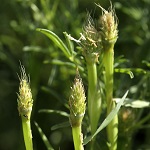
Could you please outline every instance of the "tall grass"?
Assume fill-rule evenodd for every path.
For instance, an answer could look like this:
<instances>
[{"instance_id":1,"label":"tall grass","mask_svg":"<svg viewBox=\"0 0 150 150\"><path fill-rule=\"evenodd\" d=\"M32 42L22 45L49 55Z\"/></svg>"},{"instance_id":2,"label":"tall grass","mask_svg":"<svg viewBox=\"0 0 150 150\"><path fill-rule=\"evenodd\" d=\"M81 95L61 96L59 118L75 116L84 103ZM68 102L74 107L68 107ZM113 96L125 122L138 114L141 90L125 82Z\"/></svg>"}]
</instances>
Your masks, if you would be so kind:
<instances>
[{"instance_id":1,"label":"tall grass","mask_svg":"<svg viewBox=\"0 0 150 150\"><path fill-rule=\"evenodd\" d=\"M58 1L44 0L25 1L21 0L17 1L6 1L2 2L0 13L1 22L0 26L1 30L0 39L0 81L1 85L0 92L0 108L1 112L0 119L3 120L0 125L0 150L11 149L25 149L22 134L21 121L17 111L16 91L18 91L18 78L15 73L19 71L19 59L25 67L30 76L30 84L32 91L32 97L34 100L32 111L32 116L30 120L32 132L34 149L73 149L73 139L71 133L71 127L69 121L69 109L68 100L70 96L72 83L73 82L77 66L85 89L85 93L87 98L86 103L86 108L89 100L88 94L90 90L89 84L97 85L96 90L100 89L97 94L97 99L102 100L97 102L97 107L94 111L101 105L101 110L95 115L100 115L100 118L94 116L89 119L89 115L90 107L86 109L84 117L82 121L82 131L84 144L90 139L93 141L84 146L85 150L91 147L93 142L94 149L108 149L109 141L108 141L105 129L101 130L106 125L105 119L107 115L107 111L105 87L106 82L105 77L105 72L102 59L103 56L101 52L95 65L96 71L92 74L97 76L93 81L88 79L90 75L87 62L83 53L83 47L78 42L78 47L75 43L79 40L72 41L66 32L64 37L62 32L66 31L73 37L79 39L81 31L85 35L85 25L84 20L87 20L86 13L86 8L90 11L92 26L99 32L100 30L98 20L102 14L99 8L91 1L80 1L76 0L72 1L68 0L64 1ZM113 97L115 102L116 108L118 103L126 90L129 89L128 95L118 114L118 149L138 149L149 148L149 107L149 91L149 65L149 59L150 55L149 50L150 33L149 28L149 1L140 1L136 0L128 2L124 1L118 2L113 1L119 22L118 29L119 29L118 38L114 48L113 93ZM41 34L35 31L38 27L44 28L57 35L68 49L70 58L66 56L59 46ZM109 1L105 1L100 3L109 13L110 9L107 9L110 5ZM93 42L92 46L97 44L95 37L93 41L89 37L89 42ZM93 131L94 135L91 134L91 127ZM98 120L98 125L95 124L96 120ZM143 138L138 138L142 135Z\"/></svg>"}]
</instances>

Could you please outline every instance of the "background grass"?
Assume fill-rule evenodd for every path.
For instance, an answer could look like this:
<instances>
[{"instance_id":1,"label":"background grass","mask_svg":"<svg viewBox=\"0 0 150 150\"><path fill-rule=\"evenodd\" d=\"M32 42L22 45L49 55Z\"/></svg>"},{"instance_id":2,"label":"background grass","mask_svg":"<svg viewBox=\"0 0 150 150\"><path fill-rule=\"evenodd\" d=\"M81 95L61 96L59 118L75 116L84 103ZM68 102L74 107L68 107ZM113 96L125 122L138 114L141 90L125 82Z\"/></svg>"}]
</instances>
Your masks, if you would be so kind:
<instances>
[{"instance_id":1,"label":"background grass","mask_svg":"<svg viewBox=\"0 0 150 150\"><path fill-rule=\"evenodd\" d=\"M0 150L25 150L24 146L21 125L21 120L18 114L17 107L17 96L16 92L18 92L19 80L17 76L19 72L19 60L26 68L26 72L30 74L31 78L31 87L33 92L34 104L32 115L32 119L33 141L35 149L40 150L45 150L46 149L34 124L34 121L38 122L39 126L41 127L55 149L73 149L73 145L71 132L71 128L65 128L54 131L50 131L53 125L69 120L67 118L54 114L37 113L41 109L55 109L69 112L66 106L68 99L71 84L72 84L75 73L75 69L64 65L60 66L52 63L53 59L68 61L66 57L62 53L49 39L40 33L35 31L39 27L51 30L64 40L63 32L65 31L74 37L79 39L79 33L82 32L82 28L86 15L87 11L91 12L92 17L98 19L101 14L101 12L91 0L80 0L54 0L6 0L4 1L0 0L1 5L0 6ZM148 74L145 74L140 71L136 72L133 69L134 77L131 81L129 75L115 73L115 78L114 97L121 97L126 89L130 89L129 97L136 99L150 100L150 68L144 63L142 63L143 60L150 61L150 18L150 4L149 0L133 0L130 2L123 0L120 2L116 1L112 1L116 8L116 13L119 20L119 38L115 47L115 58L117 58L121 55L123 55L125 59L120 60L119 67L141 68L146 70ZM141 149L146 150L150 150L150 131L149 127L150 121L148 121L138 128L130 133L134 132L132 139L132 149L136 150ZM122 120L120 124L120 139L124 139L126 135L130 137L128 132L125 132L129 125L135 124L149 113L149 108L141 109L136 109L122 108L123 113L128 111L128 121ZM106 9L110 6L109 1L107 2L95 0L96 3L100 3ZM105 135L101 142L106 142ZM87 85L87 81L83 79L85 86Z\"/></svg>"}]
</instances>

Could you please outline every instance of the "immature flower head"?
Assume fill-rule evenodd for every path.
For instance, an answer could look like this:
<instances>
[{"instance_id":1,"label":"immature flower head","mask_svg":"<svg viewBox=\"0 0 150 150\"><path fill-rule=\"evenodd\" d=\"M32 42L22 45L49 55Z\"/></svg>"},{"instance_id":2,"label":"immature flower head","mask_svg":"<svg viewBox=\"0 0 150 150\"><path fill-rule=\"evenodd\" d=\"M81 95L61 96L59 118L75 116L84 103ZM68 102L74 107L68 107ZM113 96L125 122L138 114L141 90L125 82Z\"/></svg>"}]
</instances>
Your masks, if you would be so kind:
<instances>
[{"instance_id":1,"label":"immature flower head","mask_svg":"<svg viewBox=\"0 0 150 150\"><path fill-rule=\"evenodd\" d=\"M19 91L17 102L18 102L18 109L19 113L21 116L22 117L26 117L24 118L30 119L32 108L33 102L32 95L29 83L29 77L26 75L24 66L21 65L21 76L19 78L20 82Z\"/></svg>"},{"instance_id":2,"label":"immature flower head","mask_svg":"<svg viewBox=\"0 0 150 150\"><path fill-rule=\"evenodd\" d=\"M110 10L107 11L99 5L96 5L101 8L102 12L102 17L101 15L100 22L101 26L100 27L102 39L103 45L104 43L109 44L114 44L116 42L118 35L118 28L117 30L118 25L118 21L116 16L115 11L112 7L112 6L111 4Z\"/></svg>"},{"instance_id":3,"label":"immature flower head","mask_svg":"<svg viewBox=\"0 0 150 150\"><path fill-rule=\"evenodd\" d=\"M89 13L87 16L87 17L86 21L83 27L83 34L81 34L81 38L80 39L81 43L80 43L83 49L83 55L84 55L87 62L97 62L98 60L99 55L101 46L100 43L101 43L100 36L99 32L96 30L94 21L93 20Z\"/></svg>"},{"instance_id":4,"label":"immature flower head","mask_svg":"<svg viewBox=\"0 0 150 150\"><path fill-rule=\"evenodd\" d=\"M71 95L69 99L70 115L70 122L72 126L79 126L81 123L85 113L86 104L85 103L86 98L85 95L84 89L81 78L80 78L78 74L75 78L74 83L72 88L71 86Z\"/></svg>"}]
</instances>

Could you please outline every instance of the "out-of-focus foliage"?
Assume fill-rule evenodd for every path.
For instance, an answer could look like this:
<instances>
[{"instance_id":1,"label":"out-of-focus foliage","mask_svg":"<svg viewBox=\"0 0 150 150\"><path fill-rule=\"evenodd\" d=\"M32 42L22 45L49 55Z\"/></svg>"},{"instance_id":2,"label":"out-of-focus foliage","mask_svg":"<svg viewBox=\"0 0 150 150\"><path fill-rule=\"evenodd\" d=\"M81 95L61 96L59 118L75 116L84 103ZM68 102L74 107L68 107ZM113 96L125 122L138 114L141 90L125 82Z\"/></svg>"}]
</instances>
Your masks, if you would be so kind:
<instances>
[{"instance_id":1,"label":"out-of-focus foliage","mask_svg":"<svg viewBox=\"0 0 150 150\"><path fill-rule=\"evenodd\" d=\"M92 0L85 0L81 1L77 0L8 0L1 1L0 10L0 79L0 150L6 150L10 149L15 150L24 150L24 145L22 136L21 123L17 108L17 94L19 82L16 71L19 73L19 61L26 66L27 71L30 75L31 81L31 87L33 92L34 106L32 117L32 124L34 148L38 150L45 150L46 148L40 136L36 127L33 122L36 121L43 131L55 149L73 149L71 130L69 127L64 128L53 131L50 129L53 125L68 121L68 119L57 114L53 114L37 113L41 109L54 109L68 112L67 103L71 84L75 74L76 69L67 63L68 60L56 45L46 37L36 31L36 28L45 28L51 30L59 36L65 43L65 38L63 33L65 31L78 39L86 16L87 10L91 13L94 18L98 19L101 13ZM150 49L149 45L150 41L150 18L150 0L135 0L129 1L124 0L120 1L111 1L115 6L117 15L119 22L119 37L115 48L116 68L140 68L145 71L133 71L134 77L132 80L128 74L115 73L114 97L121 97L126 90L130 89L129 94L129 98L150 101L150 69L149 65L150 59ZM132 149L143 149L150 148L149 141L150 135L149 122L149 108L141 109L132 109L123 107L120 113L120 133L119 137L120 141L120 149L122 149L121 141L129 140L132 145L127 145L126 149L131 146ZM109 1L104 1L106 2L96 0L95 2L100 4L107 9L110 5ZM77 50L75 45L77 56L81 58L81 62L84 62L81 52ZM81 73L83 77L83 81L86 88L87 82L84 78L85 74ZM100 136L101 143L106 142L105 136L101 135L103 137L103 141ZM66 63L58 65L62 61ZM128 128L130 124L133 128ZM119 57L120 55L124 55L124 57Z\"/></svg>"}]
</instances>

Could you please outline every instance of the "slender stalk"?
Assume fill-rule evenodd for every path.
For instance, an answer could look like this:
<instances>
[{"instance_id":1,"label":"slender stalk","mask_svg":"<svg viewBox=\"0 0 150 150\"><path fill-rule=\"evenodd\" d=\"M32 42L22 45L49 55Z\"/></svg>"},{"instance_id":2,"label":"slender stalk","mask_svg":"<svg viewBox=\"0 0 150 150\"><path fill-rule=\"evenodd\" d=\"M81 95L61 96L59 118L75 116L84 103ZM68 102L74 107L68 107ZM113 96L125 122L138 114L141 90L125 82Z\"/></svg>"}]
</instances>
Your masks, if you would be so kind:
<instances>
[{"instance_id":1,"label":"slender stalk","mask_svg":"<svg viewBox=\"0 0 150 150\"><path fill-rule=\"evenodd\" d=\"M107 110L107 116L110 113L115 106L115 102L113 100L113 73L114 67L113 69L114 59L114 48L113 50L114 45L113 45L108 48L110 49L105 50L104 55L103 61L105 69L105 80L106 94ZM108 139L110 143L110 145L109 149L111 150L115 150L117 149L117 145L118 129L118 116L116 115L109 125L107 127L107 131Z\"/></svg>"},{"instance_id":2,"label":"slender stalk","mask_svg":"<svg viewBox=\"0 0 150 150\"><path fill-rule=\"evenodd\" d=\"M90 63L87 63L88 77L88 109L90 120L91 128L91 132L93 135L95 131L96 131L100 115L100 101L97 97L97 72L96 63L92 62L94 63L88 64Z\"/></svg>"},{"instance_id":3,"label":"slender stalk","mask_svg":"<svg viewBox=\"0 0 150 150\"><path fill-rule=\"evenodd\" d=\"M23 133L24 139L26 150L33 150L32 138L32 134L31 129L30 120L29 120L23 116L21 117L22 119L22 123Z\"/></svg>"},{"instance_id":4,"label":"slender stalk","mask_svg":"<svg viewBox=\"0 0 150 150\"><path fill-rule=\"evenodd\" d=\"M94 134L95 133L97 129L98 123L100 116L101 110L101 106L100 93L98 91L98 86L97 88L98 83L96 82L98 82L97 77L97 71L96 62L91 62L93 61L89 62L87 61L88 78L88 110L90 122L91 130L91 134ZM94 149L95 137L90 143L90 150L93 150Z\"/></svg>"},{"instance_id":5,"label":"slender stalk","mask_svg":"<svg viewBox=\"0 0 150 150\"><path fill-rule=\"evenodd\" d=\"M74 127L72 127L72 132L74 144L75 150L84 150L84 148L82 144L83 138L81 130L81 124L80 126Z\"/></svg>"}]
</instances>

